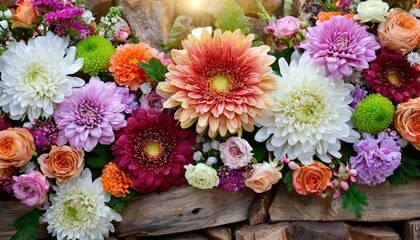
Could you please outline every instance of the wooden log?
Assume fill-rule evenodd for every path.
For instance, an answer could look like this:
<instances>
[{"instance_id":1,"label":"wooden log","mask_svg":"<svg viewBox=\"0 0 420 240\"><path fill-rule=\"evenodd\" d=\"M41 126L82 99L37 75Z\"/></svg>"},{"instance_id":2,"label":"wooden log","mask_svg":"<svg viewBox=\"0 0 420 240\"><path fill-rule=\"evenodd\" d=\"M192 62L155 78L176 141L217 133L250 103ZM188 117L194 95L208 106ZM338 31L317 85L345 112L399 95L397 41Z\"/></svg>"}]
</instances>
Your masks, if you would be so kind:
<instances>
[{"instance_id":1,"label":"wooden log","mask_svg":"<svg viewBox=\"0 0 420 240\"><path fill-rule=\"evenodd\" d=\"M17 218L26 213L30 212L33 208L27 206L23 204L20 201L6 200L0 202L0 239L10 239L16 232L13 226L13 221ZM40 225L40 228L37 234L37 238L44 238L48 236L46 228L46 225Z\"/></svg>"},{"instance_id":2,"label":"wooden log","mask_svg":"<svg viewBox=\"0 0 420 240\"><path fill-rule=\"evenodd\" d=\"M268 219L268 210L273 200L273 198L277 189L278 189L278 185L275 185L273 189L271 190L257 195L256 199L249 212L248 223L250 226L259 224L266 223Z\"/></svg>"},{"instance_id":3,"label":"wooden log","mask_svg":"<svg viewBox=\"0 0 420 240\"><path fill-rule=\"evenodd\" d=\"M293 240L304 240L313 239L334 240L349 240L348 231L345 223L341 222L295 222L290 225L289 230L291 234Z\"/></svg>"},{"instance_id":4,"label":"wooden log","mask_svg":"<svg viewBox=\"0 0 420 240\"><path fill-rule=\"evenodd\" d=\"M337 214L334 214L331 207L331 199L326 199L318 198L311 196L303 196L293 192L287 192L286 188L282 185L269 210L270 218L271 222L286 221L339 221L344 220L374 222L397 221L418 218L420 217L420 197L420 181L411 181L406 184L397 186L391 186L387 183L382 184L374 187L364 186L359 186L360 191L368 195L369 206L365 207L362 218L358 218L348 212L347 209L338 209Z\"/></svg>"},{"instance_id":5,"label":"wooden log","mask_svg":"<svg viewBox=\"0 0 420 240\"><path fill-rule=\"evenodd\" d=\"M153 193L137 198L129 202L122 213L123 221L115 224L116 230L115 236L120 237L131 235L141 236L160 235L189 231L228 224L246 220L249 209L255 198L256 194L250 188L239 192L228 192L218 189L206 190L202 190L189 186L173 187L167 192L161 194Z\"/></svg>"},{"instance_id":6,"label":"wooden log","mask_svg":"<svg viewBox=\"0 0 420 240\"><path fill-rule=\"evenodd\" d=\"M412 221L408 221L404 222L403 233L403 239L408 239L406 240L415 239L420 239L420 220L410 220Z\"/></svg>"},{"instance_id":7,"label":"wooden log","mask_svg":"<svg viewBox=\"0 0 420 240\"><path fill-rule=\"evenodd\" d=\"M382 225L365 226L361 227L357 226L348 226L349 234L352 240L400 240L401 238L390 225L386 224L380 224ZM411 239L419 239L417 238L408 238Z\"/></svg>"},{"instance_id":8,"label":"wooden log","mask_svg":"<svg viewBox=\"0 0 420 240\"><path fill-rule=\"evenodd\" d=\"M96 19L96 22L99 22L101 17L106 15L111 7L114 5L114 1L112 0L90 0L86 1L86 7L91 11L93 15Z\"/></svg>"},{"instance_id":9,"label":"wooden log","mask_svg":"<svg viewBox=\"0 0 420 240\"><path fill-rule=\"evenodd\" d=\"M285 223L281 223L271 224L264 224L252 226L244 226L235 232L236 240L290 240L291 238L288 232L289 223Z\"/></svg>"},{"instance_id":10,"label":"wooden log","mask_svg":"<svg viewBox=\"0 0 420 240\"><path fill-rule=\"evenodd\" d=\"M232 240L232 232L230 228L225 226L222 226L218 227L208 228L204 230L208 237L213 240Z\"/></svg>"}]
</instances>

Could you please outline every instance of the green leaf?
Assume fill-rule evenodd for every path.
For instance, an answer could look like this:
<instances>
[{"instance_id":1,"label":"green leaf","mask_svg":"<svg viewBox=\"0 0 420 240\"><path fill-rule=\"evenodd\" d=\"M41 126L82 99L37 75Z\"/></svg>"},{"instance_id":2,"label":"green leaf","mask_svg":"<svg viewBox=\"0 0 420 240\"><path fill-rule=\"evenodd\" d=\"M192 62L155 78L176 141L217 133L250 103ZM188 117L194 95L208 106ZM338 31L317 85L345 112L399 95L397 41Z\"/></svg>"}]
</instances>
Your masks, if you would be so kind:
<instances>
[{"instance_id":1,"label":"green leaf","mask_svg":"<svg viewBox=\"0 0 420 240\"><path fill-rule=\"evenodd\" d=\"M285 184L289 192L294 191L293 183L293 179L292 175L293 171L291 170L287 170L286 174L284 176L283 181Z\"/></svg>"},{"instance_id":2,"label":"green leaf","mask_svg":"<svg viewBox=\"0 0 420 240\"><path fill-rule=\"evenodd\" d=\"M191 19L193 18L184 15L180 15L178 16L177 16L171 29L169 34L168 41L164 43L159 43L159 44L163 49L165 52L169 52L171 49L175 48L179 48L181 44L181 41L186 38L193 28L191 24L193 20Z\"/></svg>"},{"instance_id":3,"label":"green leaf","mask_svg":"<svg viewBox=\"0 0 420 240\"><path fill-rule=\"evenodd\" d=\"M235 0L225 0L222 5L220 11L214 15L215 19L215 26L223 31L235 31L236 29L240 29L242 33L246 35L250 33L250 24L248 19L245 15L244 10L237 4Z\"/></svg>"},{"instance_id":4,"label":"green leaf","mask_svg":"<svg viewBox=\"0 0 420 240\"><path fill-rule=\"evenodd\" d=\"M250 145L252 146L253 150L252 149L253 156L256 160L257 161L261 163L261 162L266 161L268 162L268 153L269 153L266 147L265 142L259 142L255 141L254 137L255 135L248 132L244 132L242 136L243 139L247 140Z\"/></svg>"},{"instance_id":5,"label":"green leaf","mask_svg":"<svg viewBox=\"0 0 420 240\"><path fill-rule=\"evenodd\" d=\"M36 233L39 227L39 219L42 214L41 210L37 208L36 208L31 211L19 217L13 221L13 225L16 229L17 231L11 238L11 240L35 240L36 238Z\"/></svg>"},{"instance_id":6,"label":"green leaf","mask_svg":"<svg viewBox=\"0 0 420 240\"><path fill-rule=\"evenodd\" d=\"M343 200L343 207L349 210L349 212L355 215L359 218L362 218L363 206L368 206L367 197L368 196L359 191L357 187L353 184L350 184L348 190L342 192Z\"/></svg>"},{"instance_id":7,"label":"green leaf","mask_svg":"<svg viewBox=\"0 0 420 240\"><path fill-rule=\"evenodd\" d=\"M402 156L401 163L399 167L395 170L394 171L393 175L387 178L392 185L397 185L404 184L407 180L408 177L418 177L420 174L419 165L420 167L420 161L418 157L419 156L412 156L418 154L410 152L410 148L408 146L407 150L403 151Z\"/></svg>"},{"instance_id":8,"label":"green leaf","mask_svg":"<svg viewBox=\"0 0 420 240\"><path fill-rule=\"evenodd\" d=\"M142 68L151 79L157 82L161 82L165 80L165 74L168 72L167 67L164 66L159 59L153 57L149 59L148 63L142 62L139 63L139 67Z\"/></svg>"},{"instance_id":9,"label":"green leaf","mask_svg":"<svg viewBox=\"0 0 420 240\"><path fill-rule=\"evenodd\" d=\"M102 168L107 164L113 159L112 152L109 146L106 146L99 144L93 149L93 151L87 154L86 158L86 162L89 167L96 168Z\"/></svg>"},{"instance_id":10,"label":"green leaf","mask_svg":"<svg viewBox=\"0 0 420 240\"><path fill-rule=\"evenodd\" d=\"M292 47L290 48L288 48L282 51L276 51L273 53L272 54L275 58L276 56L276 60L271 66L274 72L280 72L278 60L282 58L285 58L286 62L290 63L292 54L293 54L294 50L294 48Z\"/></svg>"},{"instance_id":11,"label":"green leaf","mask_svg":"<svg viewBox=\"0 0 420 240\"><path fill-rule=\"evenodd\" d=\"M125 197L120 198L113 196L111 196L111 198L109 202L108 203L109 206L115 210L115 211L120 212L122 211L124 207L127 202L128 201L138 195L137 191L133 190L135 189L130 189L130 193Z\"/></svg>"}]
</instances>

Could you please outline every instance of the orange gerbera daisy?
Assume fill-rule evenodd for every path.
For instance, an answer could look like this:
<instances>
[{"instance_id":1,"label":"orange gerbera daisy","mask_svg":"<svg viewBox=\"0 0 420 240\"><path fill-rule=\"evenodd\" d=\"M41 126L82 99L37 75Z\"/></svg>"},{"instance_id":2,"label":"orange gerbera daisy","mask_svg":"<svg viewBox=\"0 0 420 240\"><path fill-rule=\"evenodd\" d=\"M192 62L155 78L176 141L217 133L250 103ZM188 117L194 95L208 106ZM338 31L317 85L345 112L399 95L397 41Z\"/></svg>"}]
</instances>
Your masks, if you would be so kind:
<instances>
[{"instance_id":1,"label":"orange gerbera daisy","mask_svg":"<svg viewBox=\"0 0 420 240\"><path fill-rule=\"evenodd\" d=\"M144 70L138 67L138 63L143 61L148 62L151 57L155 57L158 55L158 51L150 46L144 43L139 43L135 44L125 44L117 47L116 51L112 57L110 61L109 70L113 75L116 83L123 86L130 87L130 90L138 90L140 84L148 80L149 79L147 75Z\"/></svg>"},{"instance_id":2,"label":"orange gerbera daisy","mask_svg":"<svg viewBox=\"0 0 420 240\"><path fill-rule=\"evenodd\" d=\"M131 187L133 187L133 183L131 179L126 177L123 171L118 168L116 164L109 162L104 168L102 172L102 177L101 181L105 191L112 195L116 197L124 197L131 191L127 190Z\"/></svg>"},{"instance_id":3,"label":"orange gerbera daisy","mask_svg":"<svg viewBox=\"0 0 420 240\"><path fill-rule=\"evenodd\" d=\"M263 116L264 110L272 104L272 100L267 96L267 92L276 90L276 77L272 72L270 65L275 61L275 57L266 54L271 49L267 46L252 47L253 35L244 36L239 29L234 32L216 30L213 38L207 30L203 28L200 39L191 34L182 42L183 50L172 50L171 54L175 63L168 66L167 81L159 83L157 90L160 95L167 99L164 104L164 108L169 108L179 106L175 114L175 119L179 120L182 128L188 128L198 120L196 130L199 134L204 132L208 129L208 135L213 139L219 134L224 137L228 132L241 134L243 128L247 131L253 131L254 125L254 118Z\"/></svg>"}]
</instances>

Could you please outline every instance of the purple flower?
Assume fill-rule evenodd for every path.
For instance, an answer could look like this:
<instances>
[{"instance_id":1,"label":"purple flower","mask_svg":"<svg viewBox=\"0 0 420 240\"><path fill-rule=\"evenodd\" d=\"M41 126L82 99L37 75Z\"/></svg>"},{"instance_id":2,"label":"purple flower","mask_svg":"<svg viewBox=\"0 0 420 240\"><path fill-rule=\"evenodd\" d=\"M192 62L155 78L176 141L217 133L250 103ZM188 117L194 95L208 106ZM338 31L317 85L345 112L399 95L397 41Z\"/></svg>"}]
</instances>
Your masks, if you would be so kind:
<instances>
[{"instance_id":1,"label":"purple flower","mask_svg":"<svg viewBox=\"0 0 420 240\"><path fill-rule=\"evenodd\" d=\"M129 114L133 111L132 110L139 107L139 105L135 98L135 95L130 93L128 88L124 87L117 87L117 85L113 82L110 82L106 83L107 87L110 88L111 91L113 91L118 94L122 97L121 103L125 106L125 108L124 112L128 114Z\"/></svg>"},{"instance_id":2,"label":"purple flower","mask_svg":"<svg viewBox=\"0 0 420 240\"><path fill-rule=\"evenodd\" d=\"M71 147L79 150L83 149L89 152L99 143L106 145L110 144L115 140L115 136L114 132L119 130L127 125L123 112L126 108L122 101L122 95L115 92L106 84L101 81L97 77L93 77L88 84L81 88L73 90L73 94L62 102L58 107L54 114L54 118L57 124L59 131L57 145L61 146L69 142Z\"/></svg>"},{"instance_id":3,"label":"purple flower","mask_svg":"<svg viewBox=\"0 0 420 240\"><path fill-rule=\"evenodd\" d=\"M0 196L4 194L2 193L5 193L13 197L14 197L13 187L14 181L12 178L7 178L5 179L0 179Z\"/></svg>"},{"instance_id":4,"label":"purple flower","mask_svg":"<svg viewBox=\"0 0 420 240\"><path fill-rule=\"evenodd\" d=\"M250 170L250 168L246 167L238 169L230 169L230 168L226 166L221 166L218 171L219 181L219 187L224 190L230 192L238 191L242 190L246 188L245 181L244 173Z\"/></svg>"},{"instance_id":5,"label":"purple flower","mask_svg":"<svg viewBox=\"0 0 420 240\"><path fill-rule=\"evenodd\" d=\"M354 148L357 153L357 157L351 157L350 160L351 168L356 169L358 176L358 181L363 184L376 185L385 181L388 176L392 175L395 169L399 166L401 159L401 149L397 142L385 132L380 132L376 140L371 134L363 134L364 139L358 141L354 144Z\"/></svg>"},{"instance_id":6,"label":"purple flower","mask_svg":"<svg viewBox=\"0 0 420 240\"><path fill-rule=\"evenodd\" d=\"M43 202L45 198L50 185L45 176L41 173L37 171L32 171L27 174L23 174L19 176L13 176L14 183L12 187L15 197L20 200L25 204L29 206L34 206Z\"/></svg>"},{"instance_id":7,"label":"purple flower","mask_svg":"<svg viewBox=\"0 0 420 240\"><path fill-rule=\"evenodd\" d=\"M358 105L358 103L364 99L367 94L367 91L362 88L361 89L359 85L356 85L354 89L352 90L351 94L353 98L353 100L349 105L353 108L355 109Z\"/></svg>"},{"instance_id":8,"label":"purple flower","mask_svg":"<svg viewBox=\"0 0 420 240\"><path fill-rule=\"evenodd\" d=\"M339 5L340 9L344 11L344 10L352 4L352 0L341 0L340 2L339 0Z\"/></svg>"},{"instance_id":9,"label":"purple flower","mask_svg":"<svg viewBox=\"0 0 420 240\"><path fill-rule=\"evenodd\" d=\"M163 103L167 100L160 96L154 91L151 92L143 97L140 104L140 108L143 109L147 110L149 109L153 109L160 112L164 110L163 105Z\"/></svg>"},{"instance_id":10,"label":"purple flower","mask_svg":"<svg viewBox=\"0 0 420 240\"><path fill-rule=\"evenodd\" d=\"M355 21L342 16L334 16L329 21L323 22L318 21L316 26L308 29L308 38L299 47L306 49L305 54L309 55L317 64L325 66L329 74L336 80L341 79L345 76L350 76L353 71L352 67L359 71L369 67L368 62L372 61L376 58L375 51L381 47L376 40L374 35L365 30L369 27L360 25Z\"/></svg>"},{"instance_id":11,"label":"purple flower","mask_svg":"<svg viewBox=\"0 0 420 240\"><path fill-rule=\"evenodd\" d=\"M34 138L36 148L40 148L42 152L46 152L46 151L50 150L52 145L56 145L56 143L58 135L58 129L53 121L48 120L44 122L40 120L36 119L35 119L34 123L33 123L26 127Z\"/></svg>"}]
</instances>

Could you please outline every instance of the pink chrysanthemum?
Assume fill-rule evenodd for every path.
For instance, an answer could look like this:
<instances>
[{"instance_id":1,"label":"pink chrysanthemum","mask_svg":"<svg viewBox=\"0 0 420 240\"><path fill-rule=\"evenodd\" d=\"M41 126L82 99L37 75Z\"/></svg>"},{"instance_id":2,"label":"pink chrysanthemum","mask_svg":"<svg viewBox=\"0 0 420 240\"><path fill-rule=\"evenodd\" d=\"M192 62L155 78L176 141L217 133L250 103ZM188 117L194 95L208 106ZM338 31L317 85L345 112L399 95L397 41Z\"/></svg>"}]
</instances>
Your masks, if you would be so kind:
<instances>
[{"instance_id":1,"label":"pink chrysanthemum","mask_svg":"<svg viewBox=\"0 0 420 240\"><path fill-rule=\"evenodd\" d=\"M127 122L124 118L123 111L127 108L122 102L123 96L115 91L115 83L104 83L94 76L84 87L73 90L73 94L64 100L58 107L54 113L54 117L59 132L57 142L59 146L63 145L69 142L71 147L79 150L83 149L89 152L99 143L106 145L111 144L115 139L114 131L117 131L126 126Z\"/></svg>"},{"instance_id":2,"label":"pink chrysanthemum","mask_svg":"<svg viewBox=\"0 0 420 240\"><path fill-rule=\"evenodd\" d=\"M196 134L192 131L188 129L182 130L172 116L153 110L136 109L132 111L132 116L128 120L128 124L112 147L113 153L116 158L114 161L120 169L124 171L129 178L133 180L134 187L141 193L151 192L159 188L162 191L166 191L172 185L178 186L183 184L187 181L184 176L185 171L184 166L193 162L193 147L196 143Z\"/></svg>"},{"instance_id":3,"label":"pink chrysanthemum","mask_svg":"<svg viewBox=\"0 0 420 240\"><path fill-rule=\"evenodd\" d=\"M265 94L276 89L276 81L270 66L276 59L266 53L270 50L268 46L252 47L253 35L244 36L239 29L234 32L227 31L223 33L219 30L215 30L214 37L204 28L199 40L194 35L190 35L182 43L184 50L172 50L172 56L175 64L169 64L168 69L167 80L158 85L158 93L167 100L164 104L164 108L179 107L175 114L175 119L179 120L182 128L188 128L198 120L196 131L203 134L209 126L208 135L213 138L219 133L224 137L228 132L241 134L242 130L252 131L254 127L254 120L257 116L262 117L266 108L272 104L272 100Z\"/></svg>"},{"instance_id":4,"label":"pink chrysanthemum","mask_svg":"<svg viewBox=\"0 0 420 240\"><path fill-rule=\"evenodd\" d=\"M307 40L300 45L301 48L306 49L305 54L308 54L317 64L326 66L329 74L336 80L352 75L353 68L360 71L369 67L368 62L373 61L376 57L375 53L380 47L373 34L366 32L367 26L361 26L353 20L349 20L345 17L341 16L334 16L329 21L323 22L317 22L317 26L308 29L308 33Z\"/></svg>"},{"instance_id":5,"label":"pink chrysanthemum","mask_svg":"<svg viewBox=\"0 0 420 240\"><path fill-rule=\"evenodd\" d=\"M407 59L403 56L395 54L386 53L382 52L377 59L370 64L370 68L364 71L363 76L364 78L371 87L373 92L377 92L391 100L393 100L398 103L408 101L413 96L420 96L420 81L419 83L420 72L415 67L411 66Z\"/></svg>"}]
</instances>

